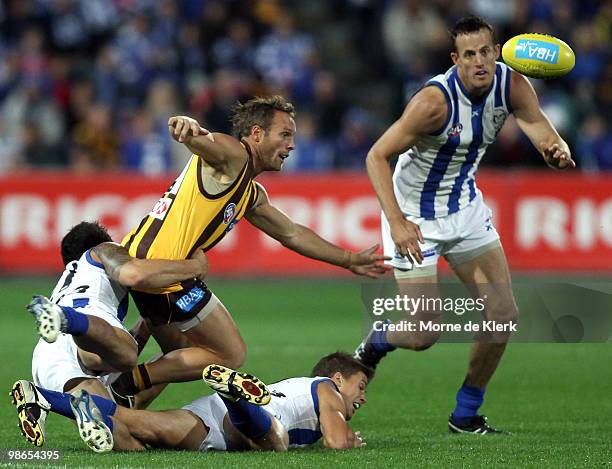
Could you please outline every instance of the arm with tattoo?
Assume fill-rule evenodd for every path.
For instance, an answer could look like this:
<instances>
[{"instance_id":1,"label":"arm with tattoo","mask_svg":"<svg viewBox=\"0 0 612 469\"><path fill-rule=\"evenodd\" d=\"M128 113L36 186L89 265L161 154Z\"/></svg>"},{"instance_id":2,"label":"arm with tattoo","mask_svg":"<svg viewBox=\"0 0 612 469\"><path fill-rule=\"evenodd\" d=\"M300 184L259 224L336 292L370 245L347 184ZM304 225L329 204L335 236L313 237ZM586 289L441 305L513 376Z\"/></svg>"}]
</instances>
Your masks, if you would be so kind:
<instances>
[{"instance_id":1,"label":"arm with tattoo","mask_svg":"<svg viewBox=\"0 0 612 469\"><path fill-rule=\"evenodd\" d=\"M140 259L131 257L126 248L115 243L102 243L91 250L95 260L99 260L104 266L109 277L127 287L148 288L161 288L191 278L202 277L208 272L208 263L205 255L199 249L194 258L183 260Z\"/></svg>"}]
</instances>

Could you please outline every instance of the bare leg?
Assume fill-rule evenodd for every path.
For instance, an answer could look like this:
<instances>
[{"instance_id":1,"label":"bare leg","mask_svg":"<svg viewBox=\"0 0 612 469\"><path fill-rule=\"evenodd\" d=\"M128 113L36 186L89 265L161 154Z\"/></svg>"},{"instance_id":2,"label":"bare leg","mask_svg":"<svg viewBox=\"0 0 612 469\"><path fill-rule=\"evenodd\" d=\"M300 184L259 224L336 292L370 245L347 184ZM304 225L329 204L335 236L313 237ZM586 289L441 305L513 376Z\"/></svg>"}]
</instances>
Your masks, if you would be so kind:
<instances>
[{"instance_id":1,"label":"bare leg","mask_svg":"<svg viewBox=\"0 0 612 469\"><path fill-rule=\"evenodd\" d=\"M117 419L115 413L115 417L110 417L113 421L113 428L114 450L143 450L145 449L141 442L136 439L132 436L123 422ZM70 392L73 394L80 390L85 390L91 394L100 396L109 399L111 399L106 389L98 379L75 379L68 381L64 387L64 392ZM117 405L117 412L122 408Z\"/></svg>"},{"instance_id":2,"label":"bare leg","mask_svg":"<svg viewBox=\"0 0 612 469\"><path fill-rule=\"evenodd\" d=\"M245 450L276 451L286 451L289 446L289 436L287 430L275 417L271 416L272 425L269 431L263 436L254 440L251 440L234 427L226 413L223 422L229 449L234 450Z\"/></svg>"},{"instance_id":3,"label":"bare leg","mask_svg":"<svg viewBox=\"0 0 612 469\"><path fill-rule=\"evenodd\" d=\"M130 371L137 363L137 344L129 333L121 329L112 326L102 319L95 316L89 315L89 327L87 333L81 336L76 335L72 336L79 349L79 358L88 369L104 372L115 371Z\"/></svg>"},{"instance_id":4,"label":"bare leg","mask_svg":"<svg viewBox=\"0 0 612 469\"><path fill-rule=\"evenodd\" d=\"M146 444L161 448L184 450L198 450L202 442L208 434L208 429L201 420L189 411L181 409L164 411L152 411L129 409L118 406L114 421L118 420L124 424L132 437Z\"/></svg>"},{"instance_id":5,"label":"bare leg","mask_svg":"<svg viewBox=\"0 0 612 469\"><path fill-rule=\"evenodd\" d=\"M159 394L167 387L167 382L162 384L155 385L150 388L146 390L142 391L135 395L134 409L146 409Z\"/></svg>"},{"instance_id":6,"label":"bare leg","mask_svg":"<svg viewBox=\"0 0 612 469\"><path fill-rule=\"evenodd\" d=\"M474 260L455 266L454 271L471 292L474 297L482 298L487 297L484 315L487 319L499 322L516 321L519 312L513 296L510 275L503 249L500 247L484 253ZM468 369L465 382L469 386L485 388L493 375L502 357L509 339L509 333L503 332L484 338L487 340L477 340L473 345L471 350Z\"/></svg>"},{"instance_id":7,"label":"bare leg","mask_svg":"<svg viewBox=\"0 0 612 469\"><path fill-rule=\"evenodd\" d=\"M162 383L191 381L200 379L203 368L209 364L215 363L234 368L240 367L244 361L246 353L246 347L237 327L230 314L220 302L219 304L204 320L184 334L194 346L171 351L147 366L150 380L153 385Z\"/></svg>"},{"instance_id":8,"label":"bare leg","mask_svg":"<svg viewBox=\"0 0 612 469\"><path fill-rule=\"evenodd\" d=\"M418 351L426 350L438 341L441 332L431 331L422 331L419 329L413 332L409 331L390 331L386 334L388 343L396 347ZM436 274L429 276L397 279L397 283L399 294L403 297L418 298L422 297L427 298L437 298L439 294L437 286L438 279ZM414 314L409 315L406 319L413 323L417 324L421 321L432 321L438 323L441 319L441 313L434 311L419 310Z\"/></svg>"},{"instance_id":9,"label":"bare leg","mask_svg":"<svg viewBox=\"0 0 612 469\"><path fill-rule=\"evenodd\" d=\"M268 432L261 438L252 441L252 448L257 450L270 451L287 451L289 444L289 436L286 428L274 417L272 417L272 426Z\"/></svg>"}]
</instances>

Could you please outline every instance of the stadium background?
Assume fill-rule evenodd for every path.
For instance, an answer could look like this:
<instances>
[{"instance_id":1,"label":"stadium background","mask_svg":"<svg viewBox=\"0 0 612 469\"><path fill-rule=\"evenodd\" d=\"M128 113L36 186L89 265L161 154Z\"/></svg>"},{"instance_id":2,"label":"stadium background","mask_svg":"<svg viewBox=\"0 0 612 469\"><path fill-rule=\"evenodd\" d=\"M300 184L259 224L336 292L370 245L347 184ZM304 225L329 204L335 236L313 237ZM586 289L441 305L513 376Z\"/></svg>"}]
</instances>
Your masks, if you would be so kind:
<instances>
[{"instance_id":1,"label":"stadium background","mask_svg":"<svg viewBox=\"0 0 612 469\"><path fill-rule=\"evenodd\" d=\"M274 203L341 246L360 249L378 241L378 206L363 170L363 160L371 144L401 111L407 99L427 77L450 67L446 28L467 11L483 15L496 26L499 42L521 32L545 32L566 40L577 54L576 68L565 79L534 82L543 107L570 145L579 168L570 174L549 171L510 118L483 162L478 181L493 209L515 279L530 282L612 279L612 133L610 127L612 96L612 3L600 1L508 0L419 1L415 0L250 1L20 0L0 2L0 281L2 296L2 387L7 390L14 379L30 376L29 358L35 339L32 322L22 307L33 293L49 293L61 268L57 244L69 227L83 219L100 219L118 240L146 214L186 161L187 152L167 136L166 120L171 114L193 115L211 130L228 131L228 108L232 102L257 94L281 93L297 104L297 147L280 175L262 177ZM249 456L260 463L286 465L355 464L385 460L392 465L592 465L611 461L610 347L606 344L517 344L510 349L493 381L484 412L516 434L508 441L447 437L444 424L467 360L467 345L441 344L425 354L398 353L387 360L370 389L370 400L354 421L370 445L358 455L297 452L293 455ZM360 281L287 252L243 222L211 254L210 283L234 315L250 350L246 366L269 381L304 374L320 355L336 349L353 349L361 336ZM64 465L179 465L201 461L232 466L254 461L242 455L89 455L68 423L50 418L48 447L64 449ZM200 383L172 385L155 405L158 409L180 405L201 393ZM26 448L15 428L12 407L0 405L2 448Z\"/></svg>"}]
</instances>

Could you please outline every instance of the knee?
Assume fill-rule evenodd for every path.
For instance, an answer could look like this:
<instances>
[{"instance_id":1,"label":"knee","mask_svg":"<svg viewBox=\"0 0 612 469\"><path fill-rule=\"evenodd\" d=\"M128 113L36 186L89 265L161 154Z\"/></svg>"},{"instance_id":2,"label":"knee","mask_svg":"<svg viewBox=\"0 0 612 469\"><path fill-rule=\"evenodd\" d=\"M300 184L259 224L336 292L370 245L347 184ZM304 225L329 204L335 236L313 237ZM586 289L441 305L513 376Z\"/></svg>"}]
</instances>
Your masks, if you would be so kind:
<instances>
[{"instance_id":1,"label":"knee","mask_svg":"<svg viewBox=\"0 0 612 469\"><path fill-rule=\"evenodd\" d=\"M509 301L507 302L501 303L487 312L487 316L492 320L502 323L515 322L518 320L519 312L516 303L513 301Z\"/></svg>"},{"instance_id":2,"label":"knee","mask_svg":"<svg viewBox=\"0 0 612 469\"><path fill-rule=\"evenodd\" d=\"M288 450L289 446L289 436L287 431L283 425L274 417L270 417L272 418L272 426L265 439L269 442L263 447L260 449L268 449L277 452L283 452Z\"/></svg>"},{"instance_id":3,"label":"knee","mask_svg":"<svg viewBox=\"0 0 612 469\"><path fill-rule=\"evenodd\" d=\"M424 351L432 347L436 342L437 341L425 341L421 342L417 342L412 346L412 350L417 351L417 352Z\"/></svg>"},{"instance_id":4,"label":"knee","mask_svg":"<svg viewBox=\"0 0 612 469\"><path fill-rule=\"evenodd\" d=\"M235 345L232 350L227 352L223 357L224 365L235 369L239 368L243 365L246 360L247 350L246 345L241 338Z\"/></svg>"},{"instance_id":5,"label":"knee","mask_svg":"<svg viewBox=\"0 0 612 469\"><path fill-rule=\"evenodd\" d=\"M431 332L429 333L415 333L407 334L399 341L398 345L400 348L409 349L415 351L423 351L428 349L434 345L438 340L441 334L437 332Z\"/></svg>"},{"instance_id":6,"label":"knee","mask_svg":"<svg viewBox=\"0 0 612 469\"><path fill-rule=\"evenodd\" d=\"M411 349L415 351L424 351L428 349L434 345L438 341L440 334L429 334L427 335L422 335L415 340L412 345Z\"/></svg>"},{"instance_id":7,"label":"knee","mask_svg":"<svg viewBox=\"0 0 612 469\"><path fill-rule=\"evenodd\" d=\"M133 370L137 365L138 354L137 353L137 349L132 350L128 348L124 353L120 354L115 364L116 371L123 372L128 372Z\"/></svg>"}]
</instances>

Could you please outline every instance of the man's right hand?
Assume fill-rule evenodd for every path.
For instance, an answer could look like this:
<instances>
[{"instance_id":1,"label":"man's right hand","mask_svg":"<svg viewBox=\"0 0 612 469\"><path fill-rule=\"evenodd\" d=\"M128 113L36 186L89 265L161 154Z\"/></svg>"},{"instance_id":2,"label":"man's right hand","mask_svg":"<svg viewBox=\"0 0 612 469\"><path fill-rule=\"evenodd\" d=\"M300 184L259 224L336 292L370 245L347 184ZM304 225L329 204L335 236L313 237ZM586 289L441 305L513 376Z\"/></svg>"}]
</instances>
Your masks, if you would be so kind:
<instances>
[{"instance_id":1,"label":"man's right hand","mask_svg":"<svg viewBox=\"0 0 612 469\"><path fill-rule=\"evenodd\" d=\"M198 248L190 258L199 262L200 268L200 273L196 276L202 280L204 280L208 272L209 266L208 260L206 255L202 249Z\"/></svg>"},{"instance_id":2,"label":"man's right hand","mask_svg":"<svg viewBox=\"0 0 612 469\"><path fill-rule=\"evenodd\" d=\"M354 448L358 448L365 447L366 443L361 436L361 432L359 431L354 432L351 428L350 431L352 433L351 437L352 444Z\"/></svg>"},{"instance_id":3,"label":"man's right hand","mask_svg":"<svg viewBox=\"0 0 612 469\"><path fill-rule=\"evenodd\" d=\"M195 137L199 135L208 135L210 132L206 129L200 126L197 120L187 116L175 116L169 118L168 123L169 131L173 139L181 143L184 143L188 137Z\"/></svg>"},{"instance_id":4,"label":"man's right hand","mask_svg":"<svg viewBox=\"0 0 612 469\"><path fill-rule=\"evenodd\" d=\"M425 243L420 229L418 225L404 218L401 218L394 222L390 222L391 236L395 244L397 252L402 256L410 260L413 265L415 261L420 265L423 261L423 255L419 243Z\"/></svg>"}]
</instances>

